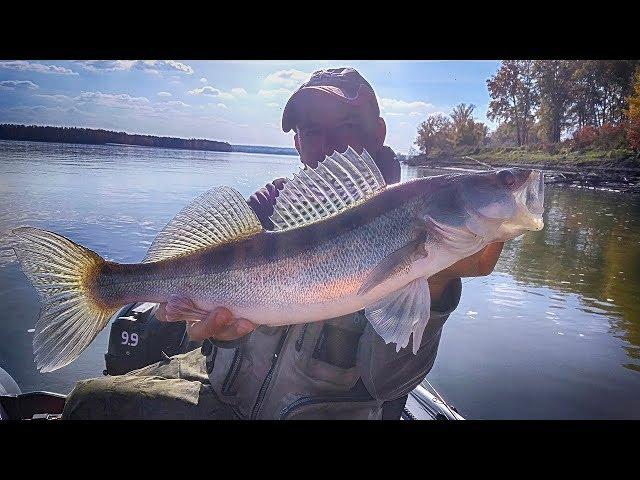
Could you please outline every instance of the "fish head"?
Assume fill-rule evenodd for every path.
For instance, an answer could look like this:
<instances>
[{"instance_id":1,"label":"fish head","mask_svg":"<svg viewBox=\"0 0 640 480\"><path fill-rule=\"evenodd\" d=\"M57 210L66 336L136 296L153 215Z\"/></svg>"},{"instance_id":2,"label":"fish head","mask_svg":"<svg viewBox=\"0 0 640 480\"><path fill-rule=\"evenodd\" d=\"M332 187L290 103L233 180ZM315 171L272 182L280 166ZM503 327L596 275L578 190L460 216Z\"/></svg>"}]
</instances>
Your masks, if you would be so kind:
<instances>
[{"instance_id":1,"label":"fish head","mask_svg":"<svg viewBox=\"0 0 640 480\"><path fill-rule=\"evenodd\" d=\"M511 168L465 176L459 184L459 194L467 214L465 221L466 227L475 234L492 241L505 241L516 237L528 231L540 231L544 225L542 217L544 209L544 178L543 171L517 168Z\"/></svg>"}]
</instances>

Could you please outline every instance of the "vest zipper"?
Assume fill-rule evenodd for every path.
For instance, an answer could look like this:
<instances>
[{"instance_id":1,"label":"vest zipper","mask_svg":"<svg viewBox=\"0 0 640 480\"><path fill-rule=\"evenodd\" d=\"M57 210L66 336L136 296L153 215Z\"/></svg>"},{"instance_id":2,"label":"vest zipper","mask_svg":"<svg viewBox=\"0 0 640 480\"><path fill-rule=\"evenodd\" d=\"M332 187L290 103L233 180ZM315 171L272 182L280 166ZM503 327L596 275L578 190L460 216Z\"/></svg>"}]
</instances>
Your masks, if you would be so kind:
<instances>
[{"instance_id":1,"label":"vest zipper","mask_svg":"<svg viewBox=\"0 0 640 480\"><path fill-rule=\"evenodd\" d=\"M271 366L259 390L255 405L253 407L250 419L254 419L256 418L265 396L275 368L277 364L279 355L284 345L287 336L291 326L288 326L285 331L282 335L277 346L276 351L273 355L272 359Z\"/></svg>"},{"instance_id":2,"label":"vest zipper","mask_svg":"<svg viewBox=\"0 0 640 480\"><path fill-rule=\"evenodd\" d=\"M300 337L296 340L295 347L296 351L300 352L304 338L309 324L307 322L303 327L302 333L301 333Z\"/></svg>"},{"instance_id":3,"label":"vest zipper","mask_svg":"<svg viewBox=\"0 0 640 480\"><path fill-rule=\"evenodd\" d=\"M238 348L235 354L233 359L231 368L226 377L224 381L222 386L221 393L225 395L229 395L229 390L234 383L240 369L240 366L242 362L243 355L240 348Z\"/></svg>"}]
</instances>

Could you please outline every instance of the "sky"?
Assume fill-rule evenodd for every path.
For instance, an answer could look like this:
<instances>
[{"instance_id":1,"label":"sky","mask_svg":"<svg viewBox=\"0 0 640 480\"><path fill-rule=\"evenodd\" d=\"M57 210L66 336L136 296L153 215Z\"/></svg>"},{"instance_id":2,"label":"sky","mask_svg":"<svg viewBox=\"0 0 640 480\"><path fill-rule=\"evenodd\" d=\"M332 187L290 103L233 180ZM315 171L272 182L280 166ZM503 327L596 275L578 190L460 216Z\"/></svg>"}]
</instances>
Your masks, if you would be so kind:
<instances>
[{"instance_id":1,"label":"sky","mask_svg":"<svg viewBox=\"0 0 640 480\"><path fill-rule=\"evenodd\" d=\"M290 95L316 70L349 66L357 69L373 87L387 125L386 144L399 153L406 154L415 142L418 126L427 116L437 113L449 114L452 108L459 103L475 104L474 117L494 129L496 125L485 118L490 99L485 81L499 69L500 61L297 61L111 60L83 61L0 60L0 123L87 127L144 134L225 141L234 144L260 145L293 147L293 132L284 133L281 128L282 111Z\"/></svg>"}]
</instances>

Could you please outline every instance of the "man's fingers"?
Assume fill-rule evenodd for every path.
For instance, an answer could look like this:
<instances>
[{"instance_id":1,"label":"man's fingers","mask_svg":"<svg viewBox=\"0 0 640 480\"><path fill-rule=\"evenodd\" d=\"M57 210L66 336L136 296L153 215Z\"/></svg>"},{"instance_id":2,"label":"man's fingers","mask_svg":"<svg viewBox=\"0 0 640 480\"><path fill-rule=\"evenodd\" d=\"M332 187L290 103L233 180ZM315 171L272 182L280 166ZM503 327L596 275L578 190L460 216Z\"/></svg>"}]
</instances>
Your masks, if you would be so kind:
<instances>
[{"instance_id":1,"label":"man's fingers","mask_svg":"<svg viewBox=\"0 0 640 480\"><path fill-rule=\"evenodd\" d=\"M210 312L205 319L199 322L191 324L188 328L188 334L191 339L196 341L215 336L217 332L218 332L233 321L233 317L230 311L227 309L219 307Z\"/></svg>"},{"instance_id":2,"label":"man's fingers","mask_svg":"<svg viewBox=\"0 0 640 480\"><path fill-rule=\"evenodd\" d=\"M253 323L247 320L243 319L236 319L234 322L226 326L221 329L216 333L215 338L221 340L225 341L234 340L243 336L253 331L256 327Z\"/></svg>"},{"instance_id":3,"label":"man's fingers","mask_svg":"<svg viewBox=\"0 0 640 480\"><path fill-rule=\"evenodd\" d=\"M282 190L286 181L286 178L279 178L277 179L276 179L272 182L278 190Z\"/></svg>"},{"instance_id":4,"label":"man's fingers","mask_svg":"<svg viewBox=\"0 0 640 480\"><path fill-rule=\"evenodd\" d=\"M189 325L187 332L191 340L198 341L213 337L213 338L224 341L233 340L245 335L257 327L256 325L245 319L238 319L234 318L230 310L220 307L210 313L203 321Z\"/></svg>"},{"instance_id":5,"label":"man's fingers","mask_svg":"<svg viewBox=\"0 0 640 480\"><path fill-rule=\"evenodd\" d=\"M268 192L269 199L271 203L275 203L275 200L279 193L276 187L271 183L270 183L266 185L266 188Z\"/></svg>"},{"instance_id":6,"label":"man's fingers","mask_svg":"<svg viewBox=\"0 0 640 480\"><path fill-rule=\"evenodd\" d=\"M266 205L270 203L266 193L262 190L257 191L255 194L260 204L265 205Z\"/></svg>"}]
</instances>

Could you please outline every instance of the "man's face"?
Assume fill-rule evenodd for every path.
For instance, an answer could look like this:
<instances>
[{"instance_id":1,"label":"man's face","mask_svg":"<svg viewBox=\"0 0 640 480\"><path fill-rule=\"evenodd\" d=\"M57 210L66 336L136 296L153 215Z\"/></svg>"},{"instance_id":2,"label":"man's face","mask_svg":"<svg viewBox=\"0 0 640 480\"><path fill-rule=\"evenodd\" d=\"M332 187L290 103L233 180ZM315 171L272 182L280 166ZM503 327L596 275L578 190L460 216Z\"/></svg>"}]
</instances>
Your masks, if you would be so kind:
<instances>
[{"instance_id":1,"label":"man's face","mask_svg":"<svg viewBox=\"0 0 640 480\"><path fill-rule=\"evenodd\" d=\"M382 147L386 133L386 128L384 122L375 112L372 106L368 104L357 106L350 105L320 92L308 91L297 101L297 119L295 141L295 145L300 155L302 162L312 168L317 168L318 162L335 151L342 153L350 146L359 153L363 148L373 155Z\"/></svg>"}]
</instances>

